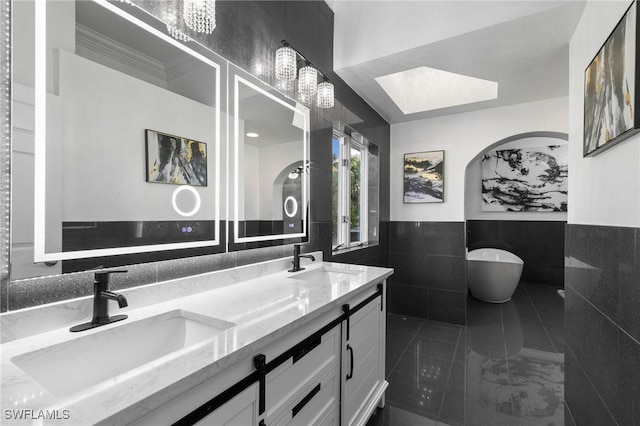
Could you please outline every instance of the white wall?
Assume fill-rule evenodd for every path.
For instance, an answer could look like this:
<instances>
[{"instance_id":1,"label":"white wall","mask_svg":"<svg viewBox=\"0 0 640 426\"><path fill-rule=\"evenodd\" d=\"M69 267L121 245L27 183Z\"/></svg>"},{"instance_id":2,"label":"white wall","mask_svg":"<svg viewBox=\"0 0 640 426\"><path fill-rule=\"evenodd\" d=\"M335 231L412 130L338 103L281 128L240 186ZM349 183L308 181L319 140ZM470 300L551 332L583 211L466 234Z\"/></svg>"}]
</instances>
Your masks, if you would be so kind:
<instances>
[{"instance_id":1,"label":"white wall","mask_svg":"<svg viewBox=\"0 0 640 426\"><path fill-rule=\"evenodd\" d=\"M570 123L569 138L571 142L569 150L569 206L568 223L583 224L640 227L640 135L635 136L593 157L583 159L583 93L584 71L624 13L631 2L606 1L608 2L588 2L582 17L570 42L570 76L569 117Z\"/></svg>"},{"instance_id":2,"label":"white wall","mask_svg":"<svg viewBox=\"0 0 640 426\"><path fill-rule=\"evenodd\" d=\"M520 220L543 221L567 221L567 212L486 212L482 210L482 200L481 169L482 157L478 157L468 165L465 180L465 218L468 220ZM501 144L491 149L510 149L536 147L552 145L568 145L567 141L562 139L543 137L528 137Z\"/></svg>"},{"instance_id":3,"label":"white wall","mask_svg":"<svg viewBox=\"0 0 640 426\"><path fill-rule=\"evenodd\" d=\"M390 217L392 221L465 221L465 170L470 161L479 153L492 144L511 136L537 131L568 132L568 99L564 97L554 99L428 119L391 125L391 177L390 182L391 208ZM417 204L403 204L403 155L406 153L433 150L445 150L445 203ZM569 210L572 208L570 201Z\"/></svg>"}]
</instances>

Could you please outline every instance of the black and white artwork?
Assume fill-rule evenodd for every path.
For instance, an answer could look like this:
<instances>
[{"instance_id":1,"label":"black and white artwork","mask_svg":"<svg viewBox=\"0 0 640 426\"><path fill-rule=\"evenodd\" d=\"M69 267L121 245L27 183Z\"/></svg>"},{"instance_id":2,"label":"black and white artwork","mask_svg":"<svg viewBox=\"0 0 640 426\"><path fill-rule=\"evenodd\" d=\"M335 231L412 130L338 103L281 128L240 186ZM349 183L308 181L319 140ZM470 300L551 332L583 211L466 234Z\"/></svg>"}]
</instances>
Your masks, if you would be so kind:
<instances>
[{"instance_id":1,"label":"black and white artwork","mask_svg":"<svg viewBox=\"0 0 640 426\"><path fill-rule=\"evenodd\" d=\"M631 6L585 71L584 94L584 123L583 156L593 155L627 138L639 130L635 120L636 108L635 90L636 80L636 25L637 3L633 2Z\"/></svg>"},{"instance_id":2,"label":"black and white artwork","mask_svg":"<svg viewBox=\"0 0 640 426\"><path fill-rule=\"evenodd\" d=\"M506 149L492 151L484 155L481 165L482 187L483 211L546 212L567 212L568 145L551 145L541 147Z\"/></svg>"},{"instance_id":3,"label":"black and white artwork","mask_svg":"<svg viewBox=\"0 0 640 426\"><path fill-rule=\"evenodd\" d=\"M404 193L403 197L404 203L423 203L444 202L444 151L433 151L405 154L403 167L404 175Z\"/></svg>"},{"instance_id":4,"label":"black and white artwork","mask_svg":"<svg viewBox=\"0 0 640 426\"><path fill-rule=\"evenodd\" d=\"M206 143L147 129L146 132L147 182L153 182L175 184L180 185L207 186L207 151Z\"/></svg>"}]
</instances>

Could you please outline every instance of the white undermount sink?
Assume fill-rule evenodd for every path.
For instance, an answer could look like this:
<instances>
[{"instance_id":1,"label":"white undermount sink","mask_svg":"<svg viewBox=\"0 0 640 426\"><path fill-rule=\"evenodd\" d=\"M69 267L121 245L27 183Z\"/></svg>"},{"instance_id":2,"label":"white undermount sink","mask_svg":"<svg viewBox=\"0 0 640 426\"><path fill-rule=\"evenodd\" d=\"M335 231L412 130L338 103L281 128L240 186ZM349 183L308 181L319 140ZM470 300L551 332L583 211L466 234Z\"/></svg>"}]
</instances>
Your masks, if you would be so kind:
<instances>
[{"instance_id":1,"label":"white undermount sink","mask_svg":"<svg viewBox=\"0 0 640 426\"><path fill-rule=\"evenodd\" d=\"M182 310L176 310L133 322L121 322L116 326L24 354L13 357L12 362L24 371L37 382L55 395L64 396L79 392L164 357L168 359L173 355L192 346L211 338L236 324Z\"/></svg>"},{"instance_id":2,"label":"white undermount sink","mask_svg":"<svg viewBox=\"0 0 640 426\"><path fill-rule=\"evenodd\" d=\"M335 284L353 279L353 278L361 273L360 271L352 271L337 267L322 266L322 267L298 273L288 277L292 279L302 280L314 283L325 284Z\"/></svg>"}]
</instances>

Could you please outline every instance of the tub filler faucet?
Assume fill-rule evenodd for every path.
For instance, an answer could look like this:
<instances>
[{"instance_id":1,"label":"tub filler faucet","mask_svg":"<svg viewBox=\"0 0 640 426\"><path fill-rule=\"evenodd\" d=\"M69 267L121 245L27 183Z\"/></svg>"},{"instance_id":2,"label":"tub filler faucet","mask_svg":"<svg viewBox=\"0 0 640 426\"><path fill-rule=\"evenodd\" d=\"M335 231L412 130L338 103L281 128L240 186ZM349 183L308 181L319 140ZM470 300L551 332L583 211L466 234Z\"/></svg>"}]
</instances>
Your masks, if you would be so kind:
<instances>
[{"instance_id":1,"label":"tub filler faucet","mask_svg":"<svg viewBox=\"0 0 640 426\"><path fill-rule=\"evenodd\" d=\"M94 277L93 317L91 322L80 324L75 326L70 329L71 332L75 332L82 331L101 326L126 319L128 315L122 315L110 316L108 304L109 300L116 301L120 309L128 306L125 296L109 291L109 278L111 273L126 273L126 270L112 270L106 271L95 272Z\"/></svg>"}]
</instances>

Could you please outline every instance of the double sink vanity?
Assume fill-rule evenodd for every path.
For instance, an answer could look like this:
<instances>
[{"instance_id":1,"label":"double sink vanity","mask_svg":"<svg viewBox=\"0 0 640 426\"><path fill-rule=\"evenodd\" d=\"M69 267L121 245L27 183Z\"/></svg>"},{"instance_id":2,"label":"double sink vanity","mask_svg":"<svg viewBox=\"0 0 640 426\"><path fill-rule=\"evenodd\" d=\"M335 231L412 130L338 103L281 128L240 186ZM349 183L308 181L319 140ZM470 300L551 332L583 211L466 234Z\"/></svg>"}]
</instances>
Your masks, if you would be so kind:
<instances>
[{"instance_id":1,"label":"double sink vanity","mask_svg":"<svg viewBox=\"0 0 640 426\"><path fill-rule=\"evenodd\" d=\"M288 272L292 258L285 258L122 291L129 301L128 308L120 309L111 301L112 313L127 313L127 319L77 333L68 331L91 310L92 298L83 298L3 315L2 376L2 406L4 410L32 409L35 415L50 416L43 424L110 424L114 425L205 424L252 425L317 424L364 424L378 404L384 403L385 283L392 269L304 260L302 272ZM53 317L58 317L53 323L63 327L32 335L23 324ZM12 419L8 424L32 424ZM146 299L158 302L144 306ZM192 293L198 285L202 291Z\"/></svg>"},{"instance_id":2,"label":"double sink vanity","mask_svg":"<svg viewBox=\"0 0 640 426\"><path fill-rule=\"evenodd\" d=\"M151 425L364 425L376 406L384 404L385 292L391 269L323 262L321 251L313 252L314 262L295 252L293 265L290 256L228 269L223 253L234 252L233 266L244 249L273 248L269 258L285 255L284 246L310 242L311 175L319 170L310 157L311 107L292 98L292 89L275 88L207 47L208 37L191 32L176 39L175 2L85 0L28 2L11 0L11 89L12 121L11 160L11 245L9 253L11 267L0 274L29 290L13 294L0 317L2 424ZM137 269L123 290L109 291L106 271L96 271L96 298L69 290L55 302L36 297L48 280L75 286L99 265ZM188 276L194 255L212 262L209 273ZM373 235L377 235L377 215L366 218ZM170 166L182 160L184 174Z\"/></svg>"}]
</instances>

